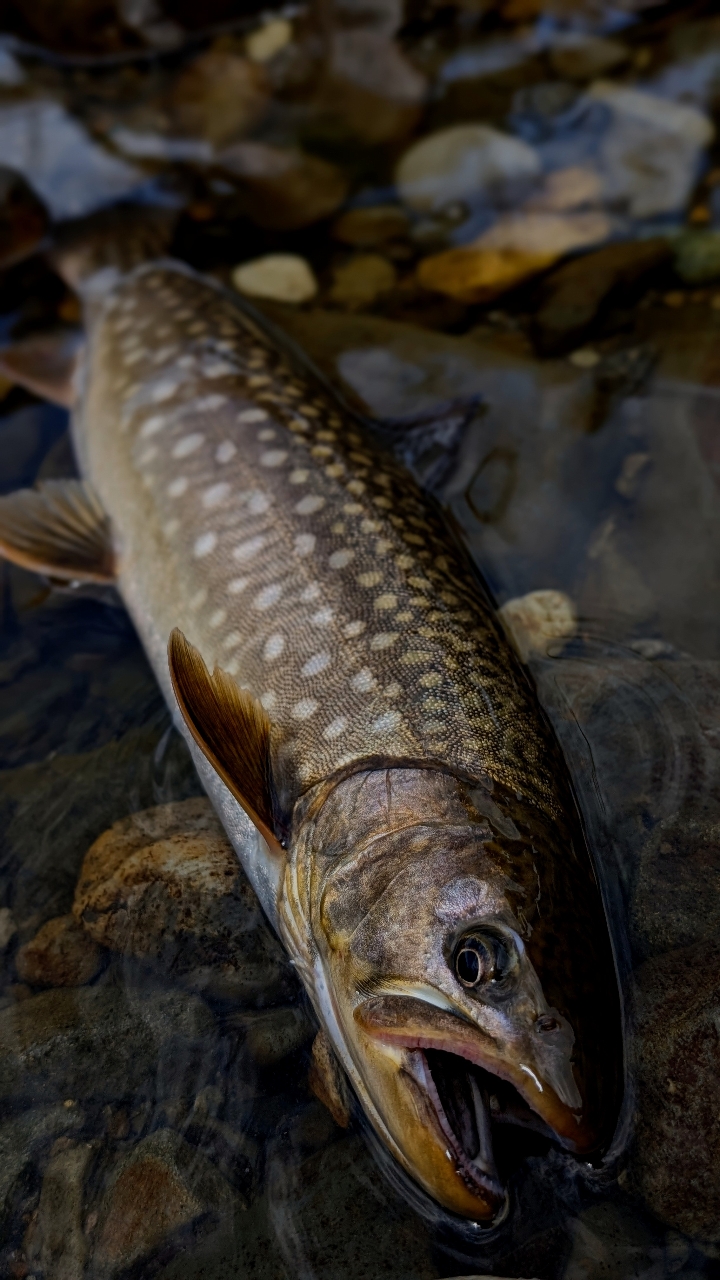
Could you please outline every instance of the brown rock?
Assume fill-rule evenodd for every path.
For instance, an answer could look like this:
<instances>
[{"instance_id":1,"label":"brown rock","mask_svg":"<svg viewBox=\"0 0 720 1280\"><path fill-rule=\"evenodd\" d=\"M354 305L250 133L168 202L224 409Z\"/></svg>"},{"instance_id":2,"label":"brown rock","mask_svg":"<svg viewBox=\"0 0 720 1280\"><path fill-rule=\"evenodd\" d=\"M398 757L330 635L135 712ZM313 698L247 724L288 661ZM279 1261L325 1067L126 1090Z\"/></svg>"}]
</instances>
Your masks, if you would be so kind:
<instances>
[{"instance_id":1,"label":"brown rock","mask_svg":"<svg viewBox=\"0 0 720 1280\"><path fill-rule=\"evenodd\" d=\"M329 295L330 299L337 304L350 310L360 310L371 306L380 296L391 291L397 282L397 272L388 260L377 254L362 254L352 259L346 264L335 269L333 282Z\"/></svg>"},{"instance_id":2,"label":"brown rock","mask_svg":"<svg viewBox=\"0 0 720 1280\"><path fill-rule=\"evenodd\" d=\"M239 181L245 212L258 224L271 230L291 230L309 225L334 213L346 198L349 186L348 180L338 168L326 161L298 150L276 148L260 142L242 142L222 152L217 158L223 173Z\"/></svg>"},{"instance_id":3,"label":"brown rock","mask_svg":"<svg viewBox=\"0 0 720 1280\"><path fill-rule=\"evenodd\" d=\"M176 80L168 104L172 118L177 128L184 133L205 138L215 145L222 146L251 130L263 116L269 101L269 89L265 72L257 62L226 51L211 49L199 56Z\"/></svg>"},{"instance_id":4,"label":"brown rock","mask_svg":"<svg viewBox=\"0 0 720 1280\"><path fill-rule=\"evenodd\" d=\"M93 1273L107 1280L141 1261L148 1260L160 1249L182 1241L183 1233L192 1227L194 1234L232 1210L236 1197L229 1186L208 1160L170 1129L160 1129L140 1142L120 1163L99 1208L97 1233L92 1262Z\"/></svg>"},{"instance_id":5,"label":"brown rock","mask_svg":"<svg viewBox=\"0 0 720 1280\"><path fill-rule=\"evenodd\" d=\"M91 981L99 971L103 958L101 949L70 914L49 920L39 931L32 940L19 949L16 959L17 973L21 980L34 986L59 987L80 986Z\"/></svg>"},{"instance_id":6,"label":"brown rock","mask_svg":"<svg viewBox=\"0 0 720 1280\"><path fill-rule=\"evenodd\" d=\"M260 906L208 801L201 797L140 812L115 824L92 845L86 856L77 885L72 913L93 940L115 951L158 962L190 986L221 998L250 999L282 985L285 973L284 956L262 914Z\"/></svg>"},{"instance_id":7,"label":"brown rock","mask_svg":"<svg viewBox=\"0 0 720 1280\"><path fill-rule=\"evenodd\" d=\"M597 36L591 36L579 33L568 33L565 37L561 37L550 51L550 62L557 75L570 80L585 81L610 73L629 59L629 48L618 41Z\"/></svg>"},{"instance_id":8,"label":"brown rock","mask_svg":"<svg viewBox=\"0 0 720 1280\"><path fill-rule=\"evenodd\" d=\"M351 29L334 33L331 44L328 73L321 92L320 107L326 106L343 125L366 144L377 145L406 137L419 121L428 83L385 32L369 29Z\"/></svg>"},{"instance_id":9,"label":"brown rock","mask_svg":"<svg viewBox=\"0 0 720 1280\"><path fill-rule=\"evenodd\" d=\"M423 288L441 293L465 304L478 304L488 302L546 268L557 259L554 253L527 252L515 249L477 249L469 247L453 249L425 258L417 268L417 280Z\"/></svg>"},{"instance_id":10,"label":"brown rock","mask_svg":"<svg viewBox=\"0 0 720 1280\"><path fill-rule=\"evenodd\" d=\"M407 235L409 228L409 220L406 214L398 205L379 205L365 208L352 209L341 215L332 227L332 234L335 239L352 246L362 248L374 247Z\"/></svg>"},{"instance_id":11,"label":"brown rock","mask_svg":"<svg viewBox=\"0 0 720 1280\"><path fill-rule=\"evenodd\" d=\"M544 299L535 317L535 340L542 354L560 354L573 350L582 343L600 312L612 299L613 294L622 291L623 301L627 301L628 294L641 287L651 275L661 269L672 258L672 248L668 239L658 238L610 245L563 265L550 275L544 285Z\"/></svg>"},{"instance_id":12,"label":"brown rock","mask_svg":"<svg viewBox=\"0 0 720 1280\"><path fill-rule=\"evenodd\" d=\"M643 964L637 974L637 998L639 1021L635 1055L637 1117L634 1150L630 1170L631 1181L655 1215L688 1235L711 1241L720 1241L720 1075L718 1071L718 1011L720 1007L720 944L706 941L700 944L667 952Z\"/></svg>"}]
</instances>

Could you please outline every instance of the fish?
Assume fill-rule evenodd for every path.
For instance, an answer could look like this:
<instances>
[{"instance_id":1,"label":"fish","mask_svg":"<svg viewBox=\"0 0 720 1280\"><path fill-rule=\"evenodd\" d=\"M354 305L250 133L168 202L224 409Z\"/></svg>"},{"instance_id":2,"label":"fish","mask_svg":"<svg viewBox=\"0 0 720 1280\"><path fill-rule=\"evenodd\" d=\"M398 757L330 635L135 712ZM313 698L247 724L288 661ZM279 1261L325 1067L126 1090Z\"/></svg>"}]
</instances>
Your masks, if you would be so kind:
<instances>
[{"instance_id":1,"label":"fish","mask_svg":"<svg viewBox=\"0 0 720 1280\"><path fill-rule=\"evenodd\" d=\"M439 507L391 453L381 433L346 404L296 345L246 302L179 262L160 258L88 288L86 345L76 368L72 432L81 480L51 481L0 499L0 554L63 583L113 583L122 597L212 802L314 1005L320 1028L312 1053L311 1081L340 1124L357 1118L421 1206L488 1227L507 1214L512 1180L525 1159L559 1150L583 1164L603 1164L619 1122L624 1079L622 1014L613 948L598 880L566 763L530 678L498 620L492 597Z\"/></svg>"}]
</instances>

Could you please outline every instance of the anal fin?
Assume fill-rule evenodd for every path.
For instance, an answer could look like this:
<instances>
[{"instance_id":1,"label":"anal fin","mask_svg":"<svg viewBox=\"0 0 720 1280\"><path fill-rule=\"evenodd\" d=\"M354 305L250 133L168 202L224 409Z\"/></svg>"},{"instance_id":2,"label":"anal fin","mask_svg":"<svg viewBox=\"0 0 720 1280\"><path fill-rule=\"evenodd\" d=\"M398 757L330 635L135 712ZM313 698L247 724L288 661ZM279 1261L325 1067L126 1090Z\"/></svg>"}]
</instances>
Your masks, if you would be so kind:
<instances>
[{"instance_id":1,"label":"anal fin","mask_svg":"<svg viewBox=\"0 0 720 1280\"><path fill-rule=\"evenodd\" d=\"M108 519L91 487L82 481L70 479L42 481L35 489L20 490L0 499L0 556L22 567L62 582L76 581L109 584L115 579L114 553Z\"/></svg>"},{"instance_id":2,"label":"anal fin","mask_svg":"<svg viewBox=\"0 0 720 1280\"><path fill-rule=\"evenodd\" d=\"M271 722L261 703L247 690L241 689L229 675L216 666L212 676L199 652L177 627L171 634L168 646L168 660L171 679L181 713L194 739L230 791L249 816L272 851L277 854L283 854L283 834L274 785L271 755Z\"/></svg>"}]
</instances>

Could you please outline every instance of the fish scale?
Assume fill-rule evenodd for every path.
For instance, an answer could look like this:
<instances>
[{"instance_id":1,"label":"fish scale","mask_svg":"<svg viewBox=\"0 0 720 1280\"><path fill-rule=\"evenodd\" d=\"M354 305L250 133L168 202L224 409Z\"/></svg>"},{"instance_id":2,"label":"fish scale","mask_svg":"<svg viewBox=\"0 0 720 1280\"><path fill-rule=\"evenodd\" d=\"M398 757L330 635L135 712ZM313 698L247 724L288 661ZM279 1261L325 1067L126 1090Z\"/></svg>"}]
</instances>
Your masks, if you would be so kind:
<instances>
[{"instance_id":1,"label":"fish scale","mask_svg":"<svg viewBox=\"0 0 720 1280\"><path fill-rule=\"evenodd\" d=\"M178 625L211 665L218 664L261 701L273 722L290 803L304 790L372 758L436 763L462 775L502 781L553 813L562 805L551 766L553 754L526 681L469 567L459 555L431 501L358 422L286 357L221 290L174 265L138 269L115 289L93 331L78 443L111 521L121 534L120 585L142 632L149 615L159 635Z\"/></svg>"}]
</instances>

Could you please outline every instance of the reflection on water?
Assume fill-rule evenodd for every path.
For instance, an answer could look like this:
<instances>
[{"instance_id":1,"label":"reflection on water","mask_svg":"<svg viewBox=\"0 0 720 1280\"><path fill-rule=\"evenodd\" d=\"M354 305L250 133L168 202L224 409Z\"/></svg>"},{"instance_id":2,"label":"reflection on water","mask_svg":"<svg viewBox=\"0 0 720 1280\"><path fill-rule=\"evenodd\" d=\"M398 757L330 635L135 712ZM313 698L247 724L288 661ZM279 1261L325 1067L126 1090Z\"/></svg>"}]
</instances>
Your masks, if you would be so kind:
<instances>
[{"instance_id":1,"label":"reflection on water","mask_svg":"<svg viewBox=\"0 0 720 1280\"><path fill-rule=\"evenodd\" d=\"M80 322L78 300L53 269L52 245L74 246L78 262L129 265L150 253L170 253L246 292L300 343L350 400L383 420L396 451L445 507L503 610L566 752L587 825L611 924L626 1011L628 1088L621 1126L604 1169L580 1168L560 1153L527 1158L513 1179L513 1210L497 1230L459 1234L415 1214L359 1132L342 1130L309 1089L314 1017L214 820L124 611L110 589L59 590L2 561L0 605L0 1271L52 1280L242 1276L422 1280L462 1274L599 1280L715 1276L720 1248L719 1009L720 650L719 645L720 172L713 154L720 87L720 25L712 5L513 0L473 4L337 0L254 15L232 0L39 3L0 4L0 157L12 170L0 182L0 311L6 344L52 333L67 340ZM0 388L0 492L74 472L65 413L19 388L7 360Z\"/></svg>"}]
</instances>

